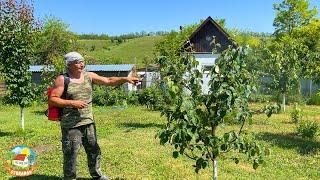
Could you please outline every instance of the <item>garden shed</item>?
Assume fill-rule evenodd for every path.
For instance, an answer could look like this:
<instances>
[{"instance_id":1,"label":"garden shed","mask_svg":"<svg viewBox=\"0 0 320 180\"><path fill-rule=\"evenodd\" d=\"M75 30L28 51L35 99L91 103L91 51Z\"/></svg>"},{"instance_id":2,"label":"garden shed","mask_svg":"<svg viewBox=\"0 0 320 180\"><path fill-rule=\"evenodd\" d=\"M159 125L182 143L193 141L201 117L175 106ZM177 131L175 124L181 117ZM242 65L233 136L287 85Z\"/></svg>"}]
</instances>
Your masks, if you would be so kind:
<instances>
[{"instance_id":1,"label":"garden shed","mask_svg":"<svg viewBox=\"0 0 320 180\"><path fill-rule=\"evenodd\" d=\"M155 64L151 64L143 68L137 69L137 73L138 77L143 81L137 86L138 89L142 89L150 87L156 83L156 82L160 80L160 77L159 66Z\"/></svg>"}]
</instances>

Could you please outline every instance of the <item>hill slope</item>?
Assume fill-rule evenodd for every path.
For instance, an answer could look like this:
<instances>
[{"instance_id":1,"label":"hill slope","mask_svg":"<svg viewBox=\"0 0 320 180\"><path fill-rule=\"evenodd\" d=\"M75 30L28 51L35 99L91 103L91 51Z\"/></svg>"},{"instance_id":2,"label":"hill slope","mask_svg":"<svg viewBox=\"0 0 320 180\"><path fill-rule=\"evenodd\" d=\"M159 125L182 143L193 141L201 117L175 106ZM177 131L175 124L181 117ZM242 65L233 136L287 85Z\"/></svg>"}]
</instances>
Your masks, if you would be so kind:
<instances>
[{"instance_id":1,"label":"hill slope","mask_svg":"<svg viewBox=\"0 0 320 180\"><path fill-rule=\"evenodd\" d=\"M86 59L87 59L87 63L94 64L135 64L139 67L143 67L143 61L146 56L149 59L153 58L154 45L158 42L164 37L160 36L147 36L143 37L129 40L120 44L112 42L109 40L79 40L80 45L81 47L80 52L84 54Z\"/></svg>"}]
</instances>

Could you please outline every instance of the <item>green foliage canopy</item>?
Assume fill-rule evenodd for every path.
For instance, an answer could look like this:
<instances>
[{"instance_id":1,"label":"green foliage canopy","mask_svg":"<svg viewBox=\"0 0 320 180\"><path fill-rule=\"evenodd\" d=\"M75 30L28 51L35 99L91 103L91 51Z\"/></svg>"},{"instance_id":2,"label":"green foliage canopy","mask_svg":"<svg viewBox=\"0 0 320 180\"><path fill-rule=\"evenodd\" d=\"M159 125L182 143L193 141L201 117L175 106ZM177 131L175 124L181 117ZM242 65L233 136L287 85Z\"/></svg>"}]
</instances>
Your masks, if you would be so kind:
<instances>
[{"instance_id":1,"label":"green foliage canopy","mask_svg":"<svg viewBox=\"0 0 320 180\"><path fill-rule=\"evenodd\" d=\"M33 56L34 49L35 37L37 30L37 24L33 16L33 11L32 7L23 1L19 3L15 1L8 1L0 0L0 61L2 66L1 70L4 76L8 91L8 102L17 104L21 107L25 107L32 101L34 94L31 79L31 74L28 70Z\"/></svg>"},{"instance_id":2,"label":"green foliage canopy","mask_svg":"<svg viewBox=\"0 0 320 180\"><path fill-rule=\"evenodd\" d=\"M295 87L296 87L300 93L300 87L299 82L301 78L309 73L308 69L314 64L314 46L316 46L318 40L312 40L313 34L307 34L305 30L311 28L310 24L316 20L315 16L318 11L314 8L309 10L309 0L285 0L278 4L273 4L277 14L273 24L277 30L274 32L275 37L266 48L267 53L266 65L268 73L274 80L275 88L281 92L283 96L283 110L285 111L286 94ZM302 38L300 33L308 35Z\"/></svg>"},{"instance_id":3,"label":"green foliage canopy","mask_svg":"<svg viewBox=\"0 0 320 180\"><path fill-rule=\"evenodd\" d=\"M63 73L65 70L65 63L63 57L64 54L71 51L76 51L78 47L77 42L78 39L76 35L69 30L69 26L62 21L52 16L49 16L44 19L44 23L39 32L37 37L36 48L35 56L36 56L34 63L35 64L45 65L47 67L42 70L42 79L41 86L39 86L40 91L43 92L47 89L48 86L52 84L53 79L59 74Z\"/></svg>"},{"instance_id":4,"label":"green foliage canopy","mask_svg":"<svg viewBox=\"0 0 320 180\"><path fill-rule=\"evenodd\" d=\"M285 0L278 4L274 4L274 10L276 10L276 17L274 20L273 25L274 25L276 29L275 34L290 33L291 33L294 28L303 26L307 24L313 19L314 19L317 13L317 11L316 7L309 9L309 4L310 4L308 0Z\"/></svg>"},{"instance_id":5,"label":"green foliage canopy","mask_svg":"<svg viewBox=\"0 0 320 180\"><path fill-rule=\"evenodd\" d=\"M33 63L38 64L51 64L55 65L59 62L56 61L63 62L63 55L70 51L77 49L77 37L75 34L68 30L69 26L62 21L56 18L50 16L44 19L44 24L38 36L36 47L37 47L37 52L36 52L38 57L36 62Z\"/></svg>"}]
</instances>

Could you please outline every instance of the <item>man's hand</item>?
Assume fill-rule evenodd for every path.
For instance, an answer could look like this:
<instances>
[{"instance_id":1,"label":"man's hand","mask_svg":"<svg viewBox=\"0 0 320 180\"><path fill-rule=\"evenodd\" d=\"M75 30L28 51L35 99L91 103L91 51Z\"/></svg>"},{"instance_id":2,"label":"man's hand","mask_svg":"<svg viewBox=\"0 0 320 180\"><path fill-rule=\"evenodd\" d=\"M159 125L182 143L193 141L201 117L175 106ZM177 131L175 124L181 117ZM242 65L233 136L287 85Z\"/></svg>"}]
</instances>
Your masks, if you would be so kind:
<instances>
[{"instance_id":1,"label":"man's hand","mask_svg":"<svg viewBox=\"0 0 320 180\"><path fill-rule=\"evenodd\" d=\"M139 78L135 77L127 77L127 82L135 85L138 83L139 83L140 79L139 81Z\"/></svg>"},{"instance_id":2,"label":"man's hand","mask_svg":"<svg viewBox=\"0 0 320 180\"><path fill-rule=\"evenodd\" d=\"M71 102L71 106L78 109L82 109L88 106L89 105L85 102L80 100L72 100Z\"/></svg>"}]
</instances>

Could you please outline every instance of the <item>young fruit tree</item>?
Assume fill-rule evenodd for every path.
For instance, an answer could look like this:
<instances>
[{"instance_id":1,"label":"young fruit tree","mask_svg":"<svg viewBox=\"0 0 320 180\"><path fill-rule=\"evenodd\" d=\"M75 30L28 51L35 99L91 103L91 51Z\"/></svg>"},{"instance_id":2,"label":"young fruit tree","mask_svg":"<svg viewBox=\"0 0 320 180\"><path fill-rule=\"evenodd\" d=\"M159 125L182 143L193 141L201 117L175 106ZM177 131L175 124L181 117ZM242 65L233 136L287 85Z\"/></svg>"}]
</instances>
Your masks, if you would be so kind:
<instances>
[{"instance_id":1,"label":"young fruit tree","mask_svg":"<svg viewBox=\"0 0 320 180\"><path fill-rule=\"evenodd\" d=\"M288 35L285 35L280 38L271 42L273 43L266 47L268 57L265 61L265 66L270 76L273 80L274 87L282 94L282 109L285 113L286 107L286 98L288 94L293 88L298 87L299 89L299 85L302 73L302 67L303 63L302 58L307 53L307 47L301 43L297 40Z\"/></svg>"},{"instance_id":2,"label":"young fruit tree","mask_svg":"<svg viewBox=\"0 0 320 180\"><path fill-rule=\"evenodd\" d=\"M261 146L255 142L249 140L243 136L242 130L247 119L251 118L251 113L248 107L248 99L254 87L250 85L250 75L246 69L246 58L248 51L248 47L230 47L221 53L214 66L210 71L209 94L203 94L201 86L202 82L202 73L197 69L198 63L195 58L188 49L181 48L181 40L184 39L184 34L170 33L162 43L157 44L158 56L158 62L161 68L162 81L160 84L160 88L166 102L161 109L161 113L167 117L167 122L166 126L158 135L161 144L169 144L175 147L172 157L176 158L181 155L185 155L195 161L195 170L196 172L207 167L212 164L213 170L213 179L217 179L217 161L220 155L230 152L235 152L244 153L253 163L253 168L256 169L263 161L264 156L268 154L269 150ZM239 129L226 132L219 127L224 124L224 118L236 111L234 118L242 123ZM240 158L237 154L233 159L235 163L239 163Z\"/></svg>"},{"instance_id":3,"label":"young fruit tree","mask_svg":"<svg viewBox=\"0 0 320 180\"><path fill-rule=\"evenodd\" d=\"M20 107L20 115L21 128L24 129L24 109L32 100L34 96L31 79L31 75L28 71L33 53L33 47L36 27L32 7L26 3L22 1L17 2L13 0L6 1L2 0L0 2L0 52L1 72L4 77L7 88L7 96L6 101L13 104L18 104Z\"/></svg>"},{"instance_id":4,"label":"young fruit tree","mask_svg":"<svg viewBox=\"0 0 320 180\"><path fill-rule=\"evenodd\" d=\"M296 87L299 93L300 91L300 80L309 70L305 68L311 65L315 58L312 58L313 52L312 47L314 43L308 43L312 41L309 37L307 42L301 37L304 33L298 33L302 29L307 26L316 19L317 12L316 8L309 9L309 0L284 0L278 4L274 4L274 8L276 11L276 16L273 24L275 28L274 38L271 42L271 44L266 47L269 57L265 61L268 73L273 79L274 86L282 95L282 108L285 112L286 97L291 90Z\"/></svg>"}]
</instances>

